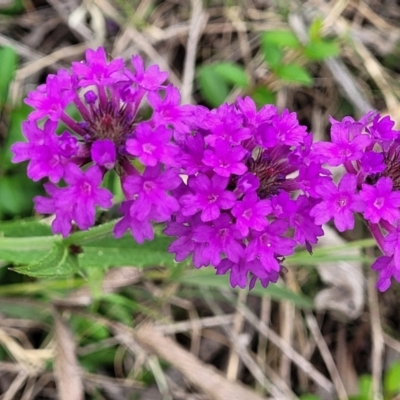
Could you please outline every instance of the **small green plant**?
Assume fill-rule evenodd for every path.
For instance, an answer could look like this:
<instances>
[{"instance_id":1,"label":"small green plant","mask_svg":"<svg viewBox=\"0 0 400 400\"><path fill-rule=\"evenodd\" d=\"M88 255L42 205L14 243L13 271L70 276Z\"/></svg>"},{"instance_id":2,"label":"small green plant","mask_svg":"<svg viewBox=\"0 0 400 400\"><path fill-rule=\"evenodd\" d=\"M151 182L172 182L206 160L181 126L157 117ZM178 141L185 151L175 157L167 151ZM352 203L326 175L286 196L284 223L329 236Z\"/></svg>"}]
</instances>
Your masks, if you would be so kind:
<instances>
[{"instance_id":1,"label":"small green plant","mask_svg":"<svg viewBox=\"0 0 400 400\"><path fill-rule=\"evenodd\" d=\"M273 30L264 32L261 36L261 53L271 73L284 84L289 85L293 84L307 86L312 85L313 81L312 75L306 65L311 62L316 62L338 55L340 50L338 41L324 38L322 32L322 20L316 19L311 25L308 32L308 42L304 45L300 42L294 33L288 30ZM275 102L275 92L265 85L258 84L254 86L250 86L250 80L244 68L240 64L232 62L218 62L212 64L200 66L197 78L200 91L202 96L210 106L216 107L224 102L232 89L239 88L251 95L255 102L259 105ZM288 51L292 51L292 61L287 61Z\"/></svg>"}]
</instances>

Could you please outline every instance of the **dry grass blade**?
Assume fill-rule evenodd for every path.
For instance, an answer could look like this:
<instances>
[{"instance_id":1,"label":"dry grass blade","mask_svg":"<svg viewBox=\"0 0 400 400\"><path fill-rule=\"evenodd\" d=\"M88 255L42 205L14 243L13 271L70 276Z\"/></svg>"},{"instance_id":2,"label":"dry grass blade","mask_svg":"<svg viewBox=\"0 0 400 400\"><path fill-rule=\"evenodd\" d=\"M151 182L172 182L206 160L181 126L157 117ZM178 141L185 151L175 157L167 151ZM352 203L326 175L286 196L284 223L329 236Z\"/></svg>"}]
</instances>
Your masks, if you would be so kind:
<instances>
[{"instance_id":1,"label":"dry grass blade","mask_svg":"<svg viewBox=\"0 0 400 400\"><path fill-rule=\"evenodd\" d=\"M197 50L197 45L202 31L206 25L209 16L202 10L202 0L192 0L192 15L187 45L186 55L183 74L181 92L182 102L183 104L192 103L191 99L195 72L195 66Z\"/></svg>"},{"instance_id":2,"label":"dry grass blade","mask_svg":"<svg viewBox=\"0 0 400 400\"><path fill-rule=\"evenodd\" d=\"M139 344L149 351L155 354L169 363L180 372L194 385L199 388L213 400L261 400L262 398L257 394L237 383L231 382L224 378L220 371L213 367L205 364L193 355L182 348L171 339L164 336L153 326L149 324L144 324L136 331L135 338Z\"/></svg>"},{"instance_id":3,"label":"dry grass blade","mask_svg":"<svg viewBox=\"0 0 400 400\"><path fill-rule=\"evenodd\" d=\"M57 345L54 367L54 371L60 400L84 400L84 391L80 367L75 353L76 345L69 329L67 325L64 321L57 308L54 308L53 312L55 332L55 338Z\"/></svg>"},{"instance_id":4,"label":"dry grass blade","mask_svg":"<svg viewBox=\"0 0 400 400\"><path fill-rule=\"evenodd\" d=\"M328 393L334 393L334 387L331 381L330 381L323 375L307 360L303 356L297 352L285 341L262 321L258 319L256 315L249 310L245 305L239 303L238 310L243 314L247 321L257 329L261 335L265 336L268 339L277 347L312 379L316 383L325 389Z\"/></svg>"}]
</instances>

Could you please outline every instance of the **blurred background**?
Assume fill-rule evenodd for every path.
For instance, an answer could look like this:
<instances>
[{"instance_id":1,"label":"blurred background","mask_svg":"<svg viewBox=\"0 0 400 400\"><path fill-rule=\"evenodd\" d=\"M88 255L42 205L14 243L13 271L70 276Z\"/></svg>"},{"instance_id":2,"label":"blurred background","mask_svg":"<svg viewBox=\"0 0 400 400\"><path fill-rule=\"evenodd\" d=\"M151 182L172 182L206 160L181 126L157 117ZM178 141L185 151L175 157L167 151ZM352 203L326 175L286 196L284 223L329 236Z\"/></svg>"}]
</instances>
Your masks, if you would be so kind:
<instances>
[{"instance_id":1,"label":"blurred background","mask_svg":"<svg viewBox=\"0 0 400 400\"><path fill-rule=\"evenodd\" d=\"M46 279L17 274L0 243L0 400L60 399L65 400L96 399L255 400L259 399L350 400L400 399L400 288L395 284L382 295L375 290L376 277L369 267L378 253L361 221L353 232L341 236L330 226L312 257L302 248L286 264L287 270L276 286L237 291L229 289L228 279L206 269L195 271L190 263L176 264L167 252L168 240L161 237L141 249L130 236L115 242L100 239L86 250L86 267L78 273ZM110 57L122 57L128 61L133 54L142 54L147 65L156 64L169 72L169 81L181 88L182 102L214 107L242 96L251 96L259 106L270 103L298 112L300 122L309 128L317 140L329 139L329 116L340 119L347 114L357 118L374 108L400 122L400 4L393 0L311 0L307 1L271 0L135 0L0 0L0 236L25 238L28 245L32 237L49 235L49 228L37 222L40 217L34 214L32 197L43 192L42 185L26 178L26 165L11 164L10 144L24 139L19 126L31 109L22 102L27 93L46 81L47 75L84 58L85 49L104 46ZM153 253L151 261L140 259L141 250ZM99 223L111 220L115 215L101 213ZM26 261L31 254L25 249Z\"/></svg>"}]
</instances>

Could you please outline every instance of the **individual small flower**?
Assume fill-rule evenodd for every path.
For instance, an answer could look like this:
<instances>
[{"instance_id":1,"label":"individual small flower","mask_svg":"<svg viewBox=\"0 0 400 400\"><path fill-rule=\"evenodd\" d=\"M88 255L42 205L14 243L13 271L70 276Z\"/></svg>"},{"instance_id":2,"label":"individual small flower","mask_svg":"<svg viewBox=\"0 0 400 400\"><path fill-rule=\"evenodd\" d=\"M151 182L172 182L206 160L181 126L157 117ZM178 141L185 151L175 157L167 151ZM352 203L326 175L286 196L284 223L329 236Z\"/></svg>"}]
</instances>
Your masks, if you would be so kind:
<instances>
[{"instance_id":1,"label":"individual small flower","mask_svg":"<svg viewBox=\"0 0 400 400\"><path fill-rule=\"evenodd\" d=\"M289 238L283 236L287 230L288 224L279 220L272 223L261 232L254 233L254 237L250 242L246 249L246 260L251 261L259 259L263 268L269 273L272 271L280 271L280 264L276 256L284 256L293 254L296 243L293 239ZM258 275L261 276L260 272Z\"/></svg>"},{"instance_id":2,"label":"individual small flower","mask_svg":"<svg viewBox=\"0 0 400 400\"><path fill-rule=\"evenodd\" d=\"M74 205L72 216L80 229L86 230L94 224L95 216L95 205L99 206L103 208L109 208L112 204L112 194L106 189L99 187L103 179L102 171L96 166L89 167L86 171L82 171L79 167L74 164L69 164L66 169L65 180L69 187L61 189L64 200Z\"/></svg>"},{"instance_id":3,"label":"individual small flower","mask_svg":"<svg viewBox=\"0 0 400 400\"><path fill-rule=\"evenodd\" d=\"M322 201L311 209L310 214L311 216L315 217L315 222L317 225L321 225L333 218L336 228L341 232L354 228L354 213L363 211L364 205L360 197L356 192L356 176L349 174L343 176L337 188L333 183L329 182L326 183L317 188L317 193L321 196Z\"/></svg>"},{"instance_id":4,"label":"individual small flower","mask_svg":"<svg viewBox=\"0 0 400 400\"><path fill-rule=\"evenodd\" d=\"M143 165L150 166L154 166L160 162L171 165L175 164L175 158L178 152L178 148L170 143L172 135L172 131L163 126L159 126L154 131L149 123L142 123L137 125L135 132L135 137L127 140L126 145L126 149L129 154L136 156Z\"/></svg>"},{"instance_id":5,"label":"individual small flower","mask_svg":"<svg viewBox=\"0 0 400 400\"><path fill-rule=\"evenodd\" d=\"M365 210L363 214L365 218L373 223L377 223L382 219L383 219L394 225L400 216L399 205L400 207L400 192L392 192L393 186L392 180L387 177L381 177L378 181L375 186L363 184L360 193L361 198L365 201Z\"/></svg>"},{"instance_id":6,"label":"individual small flower","mask_svg":"<svg viewBox=\"0 0 400 400\"><path fill-rule=\"evenodd\" d=\"M232 208L236 201L236 197L232 192L225 190L230 180L215 174L211 179L204 175L197 175L199 176L189 178L188 184L194 193L185 195L180 198L180 202L182 205L182 214L186 216L194 215L199 211L201 211L201 219L205 222L217 219L220 215L221 209L226 210Z\"/></svg>"},{"instance_id":7,"label":"individual small flower","mask_svg":"<svg viewBox=\"0 0 400 400\"><path fill-rule=\"evenodd\" d=\"M327 164L333 166L337 166L348 161L360 160L366 147L371 143L371 139L369 135L363 134L358 134L358 123L357 126L357 134L353 136L350 135L348 124L340 123L333 123L331 130L331 142L319 142L314 144L314 150L323 157Z\"/></svg>"},{"instance_id":8,"label":"individual small flower","mask_svg":"<svg viewBox=\"0 0 400 400\"><path fill-rule=\"evenodd\" d=\"M232 147L229 142L222 140L216 141L214 150L207 149L204 153L204 157L203 161L205 165L212 167L215 172L221 176L228 177L232 174L241 175L247 171L247 168L242 161L246 153L245 149L244 149L239 146Z\"/></svg>"},{"instance_id":9,"label":"individual small flower","mask_svg":"<svg viewBox=\"0 0 400 400\"><path fill-rule=\"evenodd\" d=\"M382 292L386 291L390 287L391 283L392 276L396 281L400 283L400 269L395 265L393 256L381 256L374 262L371 268L379 273L379 277L376 285L378 289Z\"/></svg>"},{"instance_id":10,"label":"individual small flower","mask_svg":"<svg viewBox=\"0 0 400 400\"><path fill-rule=\"evenodd\" d=\"M155 65L150 66L145 70L143 59L140 56L136 55L132 57L132 64L135 70L134 74L128 70L125 71L125 73L131 80L133 82L141 88L150 91L154 91L160 88L160 87L167 78L168 76L168 72L160 71L159 66Z\"/></svg>"},{"instance_id":11,"label":"individual small flower","mask_svg":"<svg viewBox=\"0 0 400 400\"><path fill-rule=\"evenodd\" d=\"M266 217L272 210L270 200L259 200L255 192L246 194L241 202L237 202L233 208L232 213L236 219L236 226L243 236L247 236L250 228L256 231L261 231L268 225Z\"/></svg>"},{"instance_id":12,"label":"individual small flower","mask_svg":"<svg viewBox=\"0 0 400 400\"><path fill-rule=\"evenodd\" d=\"M154 236L154 231L149 219L138 220L134 215L135 213L135 201L126 201L121 204L120 211L122 212L123 216L121 220L117 222L114 228L114 234L116 238L121 238L128 229L131 230L132 235L138 243L142 243L146 240L153 240ZM133 212L130 211L133 209Z\"/></svg>"},{"instance_id":13,"label":"individual small flower","mask_svg":"<svg viewBox=\"0 0 400 400\"><path fill-rule=\"evenodd\" d=\"M123 188L129 197L136 198L135 202L130 207L130 215L141 221L148 218L150 214L157 215L157 222L161 222L167 220L171 215L179 209L179 203L175 198L167 194L167 191L174 189L182 182L177 170L171 169L162 172L159 165L154 167L147 167L142 175L131 175L126 177L123 182Z\"/></svg>"},{"instance_id":14,"label":"individual small flower","mask_svg":"<svg viewBox=\"0 0 400 400\"><path fill-rule=\"evenodd\" d=\"M102 166L108 169L112 169L114 167L116 160L116 149L114 143L110 140L104 139L102 140L98 140L94 142L91 148L91 155L92 159L97 165Z\"/></svg>"},{"instance_id":15,"label":"individual small flower","mask_svg":"<svg viewBox=\"0 0 400 400\"><path fill-rule=\"evenodd\" d=\"M54 133L58 123L47 120L42 129L38 127L37 122L31 121L27 121L22 124L22 130L24 135L29 141L28 143L22 142L15 143L11 147L11 151L14 153L13 162L19 162L29 160L27 172L29 178L36 181L48 176L53 183L56 183L63 177L65 168L69 162L72 155L71 151L71 146L76 148L73 143L73 139L69 140L64 133L60 138ZM66 141L70 142L67 145Z\"/></svg>"},{"instance_id":16,"label":"individual small flower","mask_svg":"<svg viewBox=\"0 0 400 400\"><path fill-rule=\"evenodd\" d=\"M239 262L239 259L244 255L244 248L241 243L242 235L232 222L230 217L226 214L222 214L218 219L212 221L212 225L203 225L196 228L193 237L196 242L208 244L208 246L204 248L204 252L212 265L218 266L221 260L221 253L225 253L228 259L234 262Z\"/></svg>"},{"instance_id":17,"label":"individual small flower","mask_svg":"<svg viewBox=\"0 0 400 400\"><path fill-rule=\"evenodd\" d=\"M79 86L84 87L95 85L99 87L106 86L115 83L115 73L120 71L123 67L124 63L122 58L115 59L109 62L107 59L105 50L101 46L96 50L88 49L85 54L86 62L72 62L72 69L75 74L80 77L78 84Z\"/></svg>"}]
</instances>

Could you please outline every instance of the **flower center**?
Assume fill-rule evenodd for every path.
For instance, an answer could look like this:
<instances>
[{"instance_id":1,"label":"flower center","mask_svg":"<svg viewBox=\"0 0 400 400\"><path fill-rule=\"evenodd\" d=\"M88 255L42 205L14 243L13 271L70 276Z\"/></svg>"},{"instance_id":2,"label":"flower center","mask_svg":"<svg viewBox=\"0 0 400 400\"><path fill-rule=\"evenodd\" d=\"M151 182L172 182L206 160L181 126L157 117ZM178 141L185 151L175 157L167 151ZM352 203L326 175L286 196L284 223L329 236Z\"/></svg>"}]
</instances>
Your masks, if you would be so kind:
<instances>
[{"instance_id":1,"label":"flower center","mask_svg":"<svg viewBox=\"0 0 400 400\"><path fill-rule=\"evenodd\" d=\"M97 108L93 108L91 117L89 121L87 121L88 126L87 130L90 137L94 139L108 139L114 142L117 147L125 143L126 138L134 129L135 122L126 111L125 107L121 107L117 109L110 103L104 108L101 107Z\"/></svg>"},{"instance_id":2,"label":"flower center","mask_svg":"<svg viewBox=\"0 0 400 400\"><path fill-rule=\"evenodd\" d=\"M383 197L379 197L377 198L376 198L373 204L374 204L374 205L377 209L381 209L383 207L384 203L384 199Z\"/></svg>"}]
</instances>

